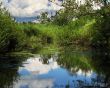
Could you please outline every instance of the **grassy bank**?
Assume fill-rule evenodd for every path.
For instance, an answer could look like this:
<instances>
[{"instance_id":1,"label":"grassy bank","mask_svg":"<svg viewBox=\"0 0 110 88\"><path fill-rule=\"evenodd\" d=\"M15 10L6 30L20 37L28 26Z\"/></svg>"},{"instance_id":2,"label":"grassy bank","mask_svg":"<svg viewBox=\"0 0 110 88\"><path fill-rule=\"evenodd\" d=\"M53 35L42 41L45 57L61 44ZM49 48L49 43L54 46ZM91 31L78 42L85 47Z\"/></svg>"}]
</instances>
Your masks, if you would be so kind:
<instances>
[{"instance_id":1,"label":"grassy bank","mask_svg":"<svg viewBox=\"0 0 110 88\"><path fill-rule=\"evenodd\" d=\"M5 37L1 37L1 44L3 41L3 39L5 39L3 49L2 49L4 52L23 51L21 50L34 52L39 50L45 46L50 45L56 46L58 47L72 45L74 44L84 46L89 46L91 43L94 36L95 30L94 31L93 26L95 23L95 19L94 19L89 16L85 17L81 17L81 18L74 21L72 21L67 24L63 26L60 26L53 23L42 23L38 24L26 23L12 23L14 24L10 26L13 27L9 29L10 32L11 33L6 35L12 35L8 37L4 36ZM6 29L5 27L3 28ZM7 33L5 30L3 32L5 31ZM2 34L0 35L2 36Z\"/></svg>"},{"instance_id":2,"label":"grassy bank","mask_svg":"<svg viewBox=\"0 0 110 88\"><path fill-rule=\"evenodd\" d=\"M27 35L34 35L40 37L46 38L50 38L51 41L52 39L52 43L68 43L70 42L71 44L71 42L75 43L75 42L83 40L81 39L92 38L92 36L95 31L93 30L93 26L95 22L95 19L83 17L84 18L79 19L75 21L73 21L67 24L68 25L60 26L56 25L52 23L38 24L29 24L31 23L24 24L20 24L16 25L19 26L16 28L23 30L24 30L25 34L27 30L30 34ZM66 42L67 40L68 42Z\"/></svg>"}]
</instances>

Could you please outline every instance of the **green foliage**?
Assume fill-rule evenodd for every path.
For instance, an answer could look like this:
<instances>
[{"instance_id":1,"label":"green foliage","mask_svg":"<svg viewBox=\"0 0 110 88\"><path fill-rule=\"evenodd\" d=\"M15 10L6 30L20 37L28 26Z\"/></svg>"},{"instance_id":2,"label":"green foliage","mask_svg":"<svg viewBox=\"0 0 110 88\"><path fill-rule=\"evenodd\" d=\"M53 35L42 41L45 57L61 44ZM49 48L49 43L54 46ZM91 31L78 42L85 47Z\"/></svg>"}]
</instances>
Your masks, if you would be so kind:
<instances>
[{"instance_id":1,"label":"green foliage","mask_svg":"<svg viewBox=\"0 0 110 88\"><path fill-rule=\"evenodd\" d=\"M102 45L105 46L105 45L109 47L110 41L109 43L110 39L110 6L104 6L106 7L102 7L98 12L98 15L96 17L96 24L94 26L95 30L97 31L95 35L92 37L94 37L93 42L94 44L102 47Z\"/></svg>"},{"instance_id":2,"label":"green foliage","mask_svg":"<svg viewBox=\"0 0 110 88\"><path fill-rule=\"evenodd\" d=\"M23 30L27 37L27 44L26 42L27 47L29 47L34 46L31 48L35 48L35 44L36 46L38 45L42 47L42 43L44 45L49 44L53 44L58 46L75 44L88 45L92 44L91 43L92 38L95 31L94 32L93 26L95 22L95 19L91 18L93 17L88 16L84 16L79 19L74 20L76 21L72 21L67 24L63 26L59 26L52 23L38 24L20 24L21 30Z\"/></svg>"},{"instance_id":3,"label":"green foliage","mask_svg":"<svg viewBox=\"0 0 110 88\"><path fill-rule=\"evenodd\" d=\"M63 12L59 12L61 13L57 13L57 14L54 18L53 23L60 26L64 26L64 25L68 24L69 21L67 17L67 13Z\"/></svg>"},{"instance_id":4,"label":"green foliage","mask_svg":"<svg viewBox=\"0 0 110 88\"><path fill-rule=\"evenodd\" d=\"M22 31L21 30L17 30L15 24L10 15L4 8L0 8L0 52L2 53L11 51L16 50L20 50L20 49L23 44L22 42L24 41L24 36L22 35L24 35Z\"/></svg>"},{"instance_id":5,"label":"green foliage","mask_svg":"<svg viewBox=\"0 0 110 88\"><path fill-rule=\"evenodd\" d=\"M86 45L90 45L91 44L91 40L93 35L95 31L94 32L93 26L95 22L95 19L91 18L86 19L88 18L87 17L83 17L75 21L70 22L64 29L64 30L61 31L63 32L58 34L59 38L59 44L62 45L68 45L75 44Z\"/></svg>"},{"instance_id":6,"label":"green foliage","mask_svg":"<svg viewBox=\"0 0 110 88\"><path fill-rule=\"evenodd\" d=\"M92 25L93 25L95 21L92 17L88 16L84 16L79 19L75 19L75 21L71 21L65 25L61 26L56 25L52 23L39 24L21 23L15 23L10 20L9 21L13 23L13 25L7 24L8 25L6 26L10 25L9 30L6 30L7 27L4 27L4 28L3 32L0 32L1 37L0 37L2 42L1 43L1 49L0 51L19 51L24 50L33 51L33 52L40 49L42 47L47 45L48 44L53 44L57 46L76 44L83 44L85 42L89 44L90 44L92 37L92 35L94 31L92 31ZM5 21L4 22L5 24Z\"/></svg>"},{"instance_id":7,"label":"green foliage","mask_svg":"<svg viewBox=\"0 0 110 88\"><path fill-rule=\"evenodd\" d=\"M67 68L67 69L71 71L76 72L79 70L77 69L81 69L81 70L86 72L90 70L91 66L88 62L90 62L90 54L89 56L88 52L76 50L75 46L74 48L70 46L70 48L68 47L62 49L62 53L60 53L59 58L57 61L59 65L60 65Z\"/></svg>"},{"instance_id":8,"label":"green foliage","mask_svg":"<svg viewBox=\"0 0 110 88\"><path fill-rule=\"evenodd\" d=\"M15 23L12 19L10 15L6 10L7 9L0 8L0 52L4 52L17 51L26 50L35 51L39 49L44 46L51 44L59 46L65 46L74 44L87 45L96 45L99 43L103 44L104 43L109 44L110 38L110 30L109 32L110 26L110 6L107 4L103 6L100 10L94 11L91 7L91 1L87 0L85 4L81 5L79 5L74 1L76 0L68 0L62 5L66 8L57 13L55 17L52 20L52 22L48 22L47 13L42 13L41 19L42 23L38 24L26 23Z\"/></svg>"},{"instance_id":9,"label":"green foliage","mask_svg":"<svg viewBox=\"0 0 110 88\"><path fill-rule=\"evenodd\" d=\"M41 22L41 23L45 23L50 21L50 17L49 19L48 14L49 13L45 12L43 13L42 13L40 18Z\"/></svg>"}]
</instances>

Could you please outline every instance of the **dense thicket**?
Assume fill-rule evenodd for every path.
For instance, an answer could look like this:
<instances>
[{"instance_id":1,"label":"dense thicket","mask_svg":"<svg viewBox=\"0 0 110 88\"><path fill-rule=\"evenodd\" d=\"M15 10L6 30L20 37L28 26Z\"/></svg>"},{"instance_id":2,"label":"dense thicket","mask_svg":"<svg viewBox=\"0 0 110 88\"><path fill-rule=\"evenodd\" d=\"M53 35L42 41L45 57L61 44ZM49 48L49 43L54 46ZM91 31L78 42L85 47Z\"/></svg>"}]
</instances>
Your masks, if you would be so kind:
<instances>
[{"instance_id":1,"label":"dense thicket","mask_svg":"<svg viewBox=\"0 0 110 88\"><path fill-rule=\"evenodd\" d=\"M93 46L109 46L110 36L110 5L108 0L94 0L94 3L101 5L101 8L96 10L93 9L93 0L86 0L85 4L80 4L80 5L74 0L66 0L63 5L66 8L62 10L57 12L56 16L49 19L45 16L47 16L47 14L43 13L41 17L42 17L42 23L38 24L24 23L15 23L15 22L7 11L3 8L0 8L0 53L2 53L14 51L31 50L29 51L37 50L45 45L50 44L54 44L58 46L71 45L75 44Z\"/></svg>"},{"instance_id":2,"label":"dense thicket","mask_svg":"<svg viewBox=\"0 0 110 88\"><path fill-rule=\"evenodd\" d=\"M66 24L70 24L70 22L77 19L77 20L81 20L81 18L86 17L84 18L89 19L89 17L90 17L96 21L92 28L93 31L95 31L94 34L93 36L92 34L91 45L97 46L101 46L101 47L106 45L109 46L110 36L110 1L108 0L85 0L85 2L82 1L78 2L75 0L65 0L64 4L62 5L66 8L64 10L57 13L55 18L54 21L55 24L62 26ZM75 29L74 27L73 29ZM79 24L80 26L80 23ZM83 38L82 39L83 41Z\"/></svg>"},{"instance_id":3,"label":"dense thicket","mask_svg":"<svg viewBox=\"0 0 110 88\"><path fill-rule=\"evenodd\" d=\"M1 53L11 51L15 49L15 47L17 47L20 43L19 44L18 40L21 40L19 36L20 34L20 32L17 32L20 30L16 30L15 24L10 15L6 10L7 9L1 8L2 7L4 6L0 5L0 50Z\"/></svg>"}]
</instances>

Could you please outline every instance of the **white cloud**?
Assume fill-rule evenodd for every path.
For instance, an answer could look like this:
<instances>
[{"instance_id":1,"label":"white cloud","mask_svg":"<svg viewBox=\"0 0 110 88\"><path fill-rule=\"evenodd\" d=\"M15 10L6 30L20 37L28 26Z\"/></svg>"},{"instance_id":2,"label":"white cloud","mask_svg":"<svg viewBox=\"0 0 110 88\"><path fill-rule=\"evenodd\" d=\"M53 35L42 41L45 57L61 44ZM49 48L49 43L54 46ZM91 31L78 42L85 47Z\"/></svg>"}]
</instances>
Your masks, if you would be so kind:
<instances>
[{"instance_id":1,"label":"white cloud","mask_svg":"<svg viewBox=\"0 0 110 88\"><path fill-rule=\"evenodd\" d=\"M53 84L54 80L52 79L35 79L29 78L31 79L24 78L26 79L20 78L20 80L18 80L18 81L13 83L13 88L52 88L53 86Z\"/></svg>"},{"instance_id":2,"label":"white cloud","mask_svg":"<svg viewBox=\"0 0 110 88\"><path fill-rule=\"evenodd\" d=\"M23 67L19 67L18 73L21 75L18 81L13 82L13 88L52 88L54 85L54 81L56 81L52 78L45 78L47 79L43 78L44 79L40 78L37 78L39 75L46 74L51 70L53 69L53 70L58 68L58 65L56 61L55 62L53 58L50 58L49 60L49 64L47 65L42 63L42 60L40 56L38 56L30 58L23 62L23 64L24 62ZM29 73L31 74L28 74Z\"/></svg>"},{"instance_id":3,"label":"white cloud","mask_svg":"<svg viewBox=\"0 0 110 88\"><path fill-rule=\"evenodd\" d=\"M48 64L43 64L41 60L41 57L34 57L36 58L31 58L24 62L24 63L28 63L29 64L24 64L23 67L20 67L18 72L21 73L25 70L31 73L32 74L36 74L40 75L41 74L45 74L49 72L50 70L59 68L59 67L56 61L53 60L53 58L50 58L49 62L51 62L47 65Z\"/></svg>"},{"instance_id":4,"label":"white cloud","mask_svg":"<svg viewBox=\"0 0 110 88\"><path fill-rule=\"evenodd\" d=\"M49 4L48 0L2 0L2 1L5 6L9 11L12 16L19 17L31 17L39 15L42 11L49 11L50 9L54 11L57 10L61 9L62 7L57 5L53 3L50 3L50 6L47 5Z\"/></svg>"}]
</instances>

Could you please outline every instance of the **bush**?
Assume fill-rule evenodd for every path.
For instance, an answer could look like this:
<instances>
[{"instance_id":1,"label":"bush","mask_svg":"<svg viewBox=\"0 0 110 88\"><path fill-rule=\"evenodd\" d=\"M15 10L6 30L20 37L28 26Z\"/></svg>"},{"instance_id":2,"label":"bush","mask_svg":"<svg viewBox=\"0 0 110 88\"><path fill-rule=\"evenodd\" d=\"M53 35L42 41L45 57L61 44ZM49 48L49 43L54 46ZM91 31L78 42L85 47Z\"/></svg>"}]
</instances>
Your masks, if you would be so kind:
<instances>
[{"instance_id":1,"label":"bush","mask_svg":"<svg viewBox=\"0 0 110 88\"><path fill-rule=\"evenodd\" d=\"M16 27L16 23L14 21L5 9L1 9L0 7L0 53L8 52L16 50L20 50L23 45L24 39L24 34L22 30L17 30Z\"/></svg>"}]
</instances>

